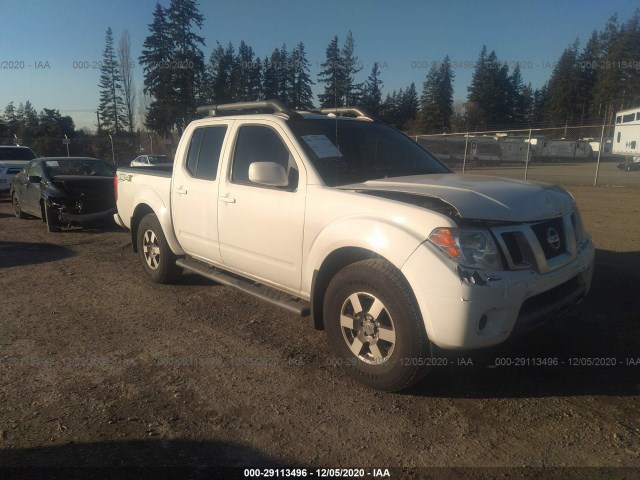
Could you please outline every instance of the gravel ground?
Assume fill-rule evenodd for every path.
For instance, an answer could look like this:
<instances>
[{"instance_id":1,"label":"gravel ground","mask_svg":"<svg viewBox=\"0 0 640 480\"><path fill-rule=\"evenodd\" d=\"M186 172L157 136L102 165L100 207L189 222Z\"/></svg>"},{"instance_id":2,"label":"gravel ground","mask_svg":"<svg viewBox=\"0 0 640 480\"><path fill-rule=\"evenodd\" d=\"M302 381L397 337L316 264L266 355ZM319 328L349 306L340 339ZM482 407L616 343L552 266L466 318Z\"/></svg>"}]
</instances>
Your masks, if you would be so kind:
<instances>
[{"instance_id":1,"label":"gravel ground","mask_svg":"<svg viewBox=\"0 0 640 480\"><path fill-rule=\"evenodd\" d=\"M50 234L38 219L16 220L6 196L0 200L0 466L149 467L208 467L212 466L333 468L467 467L471 469L440 471L492 475L497 467L640 467L640 304L638 293L640 262L640 189L569 187L581 207L584 221L598 248L592 294L575 311L534 335L490 351L449 356L449 366L436 368L421 384L401 394L385 394L361 387L335 366L324 334L313 330L307 321L223 286L185 273L176 285L162 286L151 283L131 249L128 233L113 226ZM557 358L559 366L495 366L494 359ZM597 358L616 366L570 367L571 359ZM392 471L392 479L425 474L425 470ZM597 478L604 470L585 470L580 478ZM640 470L613 470L609 472L637 475Z\"/></svg>"}]
</instances>

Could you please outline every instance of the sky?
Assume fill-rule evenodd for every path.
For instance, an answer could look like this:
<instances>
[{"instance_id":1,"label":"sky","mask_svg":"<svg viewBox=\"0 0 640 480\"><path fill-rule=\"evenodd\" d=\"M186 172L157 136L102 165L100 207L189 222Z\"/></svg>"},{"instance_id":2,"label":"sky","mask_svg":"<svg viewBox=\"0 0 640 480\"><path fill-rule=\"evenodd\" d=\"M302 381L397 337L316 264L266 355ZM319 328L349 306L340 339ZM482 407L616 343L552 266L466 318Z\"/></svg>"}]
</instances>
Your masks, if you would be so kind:
<instances>
[{"instance_id":1,"label":"sky","mask_svg":"<svg viewBox=\"0 0 640 480\"><path fill-rule=\"evenodd\" d=\"M205 38L204 54L207 60L217 41L225 45L231 41L236 49L243 39L262 59L284 43L290 51L298 42L304 42L314 81L331 38L337 34L341 45L350 30L353 34L362 70L356 80L365 81L376 61L380 65L383 95L415 83L419 94L432 61L439 62L448 54L454 66L454 101L464 102L473 71L473 65L483 45L513 67L519 61L524 81L537 88L544 84L563 50L577 38L584 44L594 30L602 30L610 16L617 13L621 22L629 18L640 2L627 0L537 0L533 2L516 0L443 0L429 1L407 0L384 1L374 0L199 0L200 11L204 17L203 29L198 33ZM95 129L99 90L99 62L104 51L106 28L112 27L116 44L124 28L130 32L132 58L138 59L151 22L156 0L0 0L0 110L12 100L16 106L29 100L36 109L53 108L73 118L77 128ZM134 81L137 91L143 86L142 68L136 64ZM313 91L318 94L323 86L316 84ZM161 5L167 6L170 0L160 0Z\"/></svg>"}]
</instances>

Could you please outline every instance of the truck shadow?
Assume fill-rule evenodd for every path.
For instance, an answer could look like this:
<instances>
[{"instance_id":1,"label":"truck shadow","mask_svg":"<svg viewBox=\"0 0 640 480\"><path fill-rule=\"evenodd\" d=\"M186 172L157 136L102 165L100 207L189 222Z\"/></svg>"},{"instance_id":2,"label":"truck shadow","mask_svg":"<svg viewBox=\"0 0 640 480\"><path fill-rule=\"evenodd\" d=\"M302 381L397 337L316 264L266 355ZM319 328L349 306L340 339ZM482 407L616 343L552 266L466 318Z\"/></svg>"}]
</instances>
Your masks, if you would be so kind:
<instances>
[{"instance_id":1,"label":"truck shadow","mask_svg":"<svg viewBox=\"0 0 640 480\"><path fill-rule=\"evenodd\" d=\"M122 478L242 478L244 468L296 468L295 466L276 460L242 445L211 441L169 440L162 439L80 444L71 443L66 445L34 448L0 450L1 478L45 478L49 479Z\"/></svg>"},{"instance_id":2,"label":"truck shadow","mask_svg":"<svg viewBox=\"0 0 640 480\"><path fill-rule=\"evenodd\" d=\"M638 273L640 269L640 252L617 252L597 250L592 288L587 298L570 313L541 328L529 337L507 341L504 345L484 351L474 352L447 353L447 367L435 367L426 380L406 393L422 396L484 398L566 396L585 395L640 395L640 295L638 291Z\"/></svg>"}]
</instances>

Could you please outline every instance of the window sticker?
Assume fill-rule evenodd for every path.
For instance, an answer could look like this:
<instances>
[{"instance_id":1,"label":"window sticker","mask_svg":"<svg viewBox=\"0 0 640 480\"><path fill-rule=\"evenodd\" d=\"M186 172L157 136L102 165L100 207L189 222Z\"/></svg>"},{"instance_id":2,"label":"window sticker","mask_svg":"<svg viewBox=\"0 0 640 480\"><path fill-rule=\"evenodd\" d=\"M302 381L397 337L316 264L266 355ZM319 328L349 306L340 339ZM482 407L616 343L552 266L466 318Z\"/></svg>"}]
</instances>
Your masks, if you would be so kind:
<instances>
[{"instance_id":1,"label":"window sticker","mask_svg":"<svg viewBox=\"0 0 640 480\"><path fill-rule=\"evenodd\" d=\"M304 135L302 138L320 159L327 158L338 158L343 156L339 150L326 135Z\"/></svg>"},{"instance_id":2,"label":"window sticker","mask_svg":"<svg viewBox=\"0 0 640 480\"><path fill-rule=\"evenodd\" d=\"M59 167L59 165L58 161L47 161L45 162L48 167Z\"/></svg>"}]
</instances>

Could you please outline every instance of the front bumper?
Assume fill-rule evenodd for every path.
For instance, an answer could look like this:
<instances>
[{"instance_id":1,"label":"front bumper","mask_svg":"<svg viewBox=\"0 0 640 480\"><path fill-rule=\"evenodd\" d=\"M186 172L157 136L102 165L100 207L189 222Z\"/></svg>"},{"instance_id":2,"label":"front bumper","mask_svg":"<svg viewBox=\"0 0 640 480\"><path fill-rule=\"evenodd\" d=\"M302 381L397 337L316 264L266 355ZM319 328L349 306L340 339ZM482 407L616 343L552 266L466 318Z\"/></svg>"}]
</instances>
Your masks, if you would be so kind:
<instances>
[{"instance_id":1,"label":"front bumper","mask_svg":"<svg viewBox=\"0 0 640 480\"><path fill-rule=\"evenodd\" d=\"M431 341L442 348L463 350L489 347L503 342L515 331L526 331L563 312L583 299L590 289L593 272L594 245L587 235L578 247L574 259L560 268L543 274L532 270L494 271L462 269L456 263L446 258L428 242L423 243L402 267L402 271L412 287L421 312L427 333Z\"/></svg>"},{"instance_id":2,"label":"front bumper","mask_svg":"<svg viewBox=\"0 0 640 480\"><path fill-rule=\"evenodd\" d=\"M85 214L80 214L60 213L60 220L63 221L77 223L84 223L102 220L106 219L110 217L115 213L115 209L109 209L103 211Z\"/></svg>"}]
</instances>

